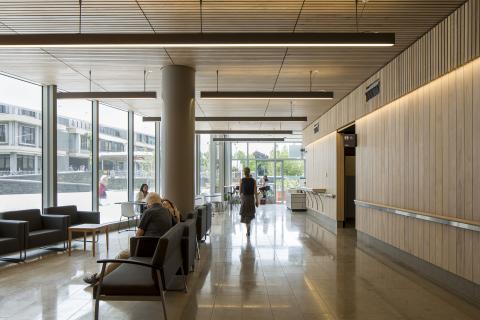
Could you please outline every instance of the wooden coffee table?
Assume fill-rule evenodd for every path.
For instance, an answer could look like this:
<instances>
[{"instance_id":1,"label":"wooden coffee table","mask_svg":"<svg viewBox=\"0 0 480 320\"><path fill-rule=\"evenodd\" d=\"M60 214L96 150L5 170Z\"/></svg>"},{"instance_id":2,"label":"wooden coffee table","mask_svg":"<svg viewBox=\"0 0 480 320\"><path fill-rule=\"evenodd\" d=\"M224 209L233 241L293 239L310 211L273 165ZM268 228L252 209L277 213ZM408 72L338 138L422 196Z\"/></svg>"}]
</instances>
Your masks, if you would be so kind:
<instances>
[{"instance_id":1,"label":"wooden coffee table","mask_svg":"<svg viewBox=\"0 0 480 320\"><path fill-rule=\"evenodd\" d=\"M83 233L84 237L84 251L86 251L86 242L87 233L92 233L92 255L95 256L95 246L97 233L105 232L106 240L106 247L108 252L109 246L109 228L108 224L79 224L81 225L70 226L68 229L68 251L69 257L71 254L71 249L72 233L76 232Z\"/></svg>"}]
</instances>

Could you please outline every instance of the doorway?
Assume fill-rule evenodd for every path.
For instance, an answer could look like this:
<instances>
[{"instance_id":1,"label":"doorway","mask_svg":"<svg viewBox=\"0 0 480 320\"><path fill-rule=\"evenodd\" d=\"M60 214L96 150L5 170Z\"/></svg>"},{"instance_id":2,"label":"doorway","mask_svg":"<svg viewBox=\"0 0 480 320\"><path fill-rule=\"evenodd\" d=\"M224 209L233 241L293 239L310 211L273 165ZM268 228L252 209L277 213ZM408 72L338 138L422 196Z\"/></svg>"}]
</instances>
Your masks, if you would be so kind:
<instances>
[{"instance_id":1,"label":"doorway","mask_svg":"<svg viewBox=\"0 0 480 320\"><path fill-rule=\"evenodd\" d=\"M344 209L344 228L355 228L355 205L354 201L356 192L355 188L356 182L355 176L356 166L356 145L355 124L352 124L339 131L343 136L344 160Z\"/></svg>"},{"instance_id":2,"label":"doorway","mask_svg":"<svg viewBox=\"0 0 480 320\"><path fill-rule=\"evenodd\" d=\"M256 160L255 169L256 167L256 179L258 184L263 176L268 176L268 181L267 185L270 187L269 190L266 194L267 202L272 204L285 201L284 178L284 165L283 160Z\"/></svg>"}]
</instances>

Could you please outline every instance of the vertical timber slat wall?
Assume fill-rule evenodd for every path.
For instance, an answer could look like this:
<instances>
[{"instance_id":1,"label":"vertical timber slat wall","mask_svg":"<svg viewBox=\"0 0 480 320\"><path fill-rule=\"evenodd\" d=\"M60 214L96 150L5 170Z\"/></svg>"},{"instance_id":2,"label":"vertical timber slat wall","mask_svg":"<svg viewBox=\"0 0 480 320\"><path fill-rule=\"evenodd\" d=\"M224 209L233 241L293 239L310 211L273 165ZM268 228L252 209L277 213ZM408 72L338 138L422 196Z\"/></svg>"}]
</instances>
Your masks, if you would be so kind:
<instances>
[{"instance_id":1,"label":"vertical timber slat wall","mask_svg":"<svg viewBox=\"0 0 480 320\"><path fill-rule=\"evenodd\" d=\"M304 130L304 140L307 150L307 185L315 188L326 165L318 159L328 157L328 153L336 153L333 149L314 152L327 142L337 129L355 121L358 138L356 161L356 199L412 210L476 221L480 221L480 133L478 126L480 122L480 59L475 59L480 56L480 0L470 0L351 93ZM356 208L356 226L358 230L475 283L480 284L480 233L361 207ZM364 93L366 86L379 78L381 83L381 90L379 95L366 103ZM313 134L313 126L318 122L320 131ZM329 216L334 217L336 212L328 212Z\"/></svg>"},{"instance_id":2,"label":"vertical timber slat wall","mask_svg":"<svg viewBox=\"0 0 480 320\"><path fill-rule=\"evenodd\" d=\"M480 202L478 194L480 186L480 131L473 125L480 123L480 58L356 121L356 128L359 144L357 148L357 199L364 201L439 215L476 221L480 221ZM402 216L398 216L373 209L356 207L356 229L464 278L480 284L480 233Z\"/></svg>"}]
</instances>

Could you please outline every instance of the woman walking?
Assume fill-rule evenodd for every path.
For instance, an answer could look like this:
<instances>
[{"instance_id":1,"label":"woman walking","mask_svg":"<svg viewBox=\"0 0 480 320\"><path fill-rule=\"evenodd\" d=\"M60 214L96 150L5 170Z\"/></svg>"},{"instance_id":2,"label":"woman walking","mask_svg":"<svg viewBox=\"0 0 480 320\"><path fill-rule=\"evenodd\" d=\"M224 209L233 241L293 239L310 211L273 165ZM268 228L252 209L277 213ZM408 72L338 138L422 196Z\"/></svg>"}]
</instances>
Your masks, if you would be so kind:
<instances>
[{"instance_id":1,"label":"woman walking","mask_svg":"<svg viewBox=\"0 0 480 320\"><path fill-rule=\"evenodd\" d=\"M256 181L250 175L250 168L246 167L244 169L244 174L245 176L241 179L240 184L241 206L240 208L241 222L246 224L247 228L247 237L250 236L250 226L251 220L255 218L255 207L258 207L258 199L256 189Z\"/></svg>"}]
</instances>

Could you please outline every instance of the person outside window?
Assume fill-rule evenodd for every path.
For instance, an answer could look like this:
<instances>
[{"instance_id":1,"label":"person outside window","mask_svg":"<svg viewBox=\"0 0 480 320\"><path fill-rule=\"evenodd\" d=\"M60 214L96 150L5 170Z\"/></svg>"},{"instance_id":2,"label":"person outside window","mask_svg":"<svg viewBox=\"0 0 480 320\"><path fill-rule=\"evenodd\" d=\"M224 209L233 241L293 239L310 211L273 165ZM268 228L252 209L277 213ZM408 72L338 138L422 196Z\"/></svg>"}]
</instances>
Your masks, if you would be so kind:
<instances>
[{"instance_id":1,"label":"person outside window","mask_svg":"<svg viewBox=\"0 0 480 320\"><path fill-rule=\"evenodd\" d=\"M244 167L244 176L240 182L241 208L240 206L241 223L245 223L247 228L247 237L251 236L250 235L250 228L251 220L255 219L255 213L259 203L256 190L257 190L256 181L250 176L250 167Z\"/></svg>"}]
</instances>

